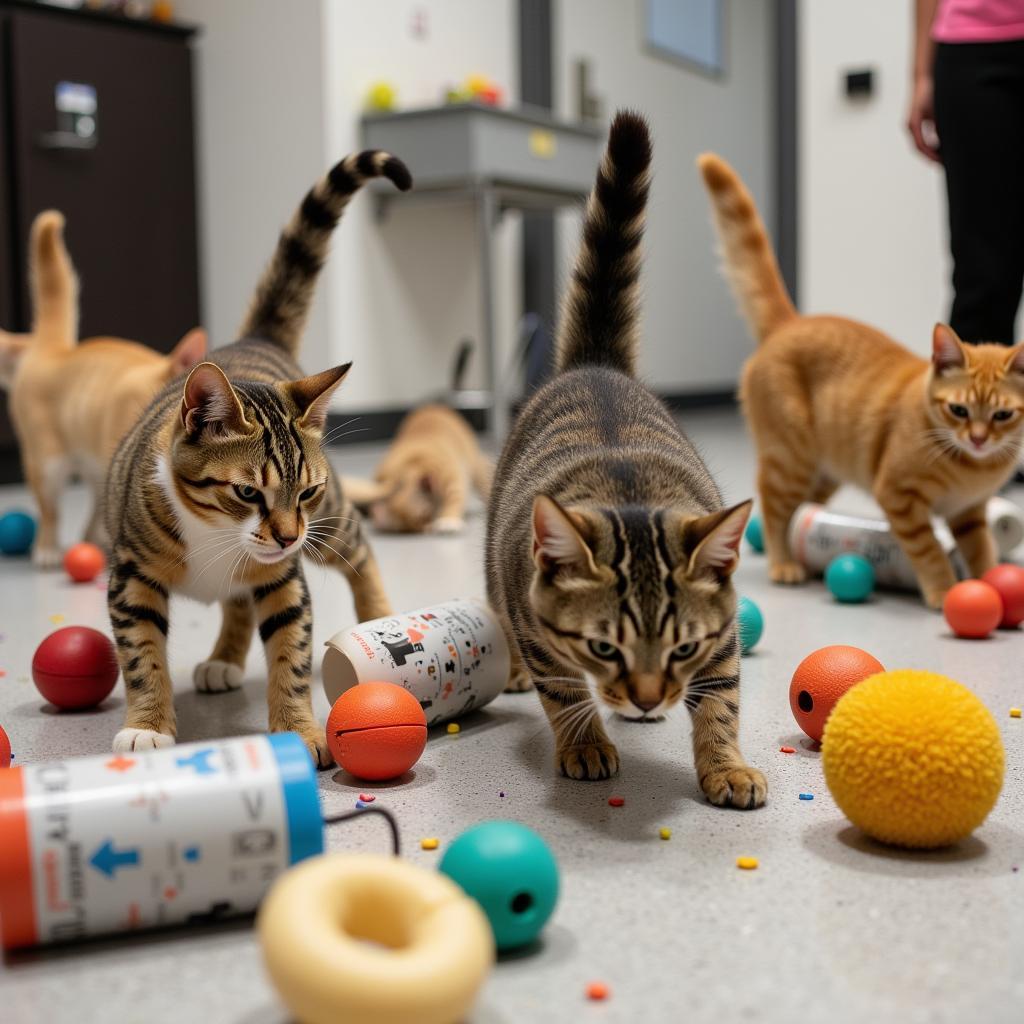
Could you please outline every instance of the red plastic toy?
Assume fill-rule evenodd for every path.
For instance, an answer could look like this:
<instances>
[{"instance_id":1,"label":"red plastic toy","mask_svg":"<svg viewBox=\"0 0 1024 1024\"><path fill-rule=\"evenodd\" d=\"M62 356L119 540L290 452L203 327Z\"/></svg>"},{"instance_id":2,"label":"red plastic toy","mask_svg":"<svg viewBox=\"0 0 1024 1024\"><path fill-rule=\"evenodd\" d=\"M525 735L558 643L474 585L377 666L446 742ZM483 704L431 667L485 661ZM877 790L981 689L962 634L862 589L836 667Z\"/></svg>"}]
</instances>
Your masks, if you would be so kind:
<instances>
[{"instance_id":1,"label":"red plastic toy","mask_svg":"<svg viewBox=\"0 0 1024 1024\"><path fill-rule=\"evenodd\" d=\"M63 562L66 573L76 582L91 582L105 568L106 560L103 551L96 545L86 542L74 544L66 553Z\"/></svg>"},{"instance_id":2,"label":"red plastic toy","mask_svg":"<svg viewBox=\"0 0 1024 1024\"><path fill-rule=\"evenodd\" d=\"M11 747L9 739L2 726L0 726L0 769L9 767L11 762Z\"/></svg>"},{"instance_id":3,"label":"red plastic toy","mask_svg":"<svg viewBox=\"0 0 1024 1024\"><path fill-rule=\"evenodd\" d=\"M338 698L329 715L327 726L328 745L338 765L358 778L368 780L384 780L398 777L410 769L420 757L425 746L427 734L425 714L416 698L401 686L385 682L366 682L349 689Z\"/></svg>"},{"instance_id":4,"label":"red plastic toy","mask_svg":"<svg viewBox=\"0 0 1024 1024\"><path fill-rule=\"evenodd\" d=\"M790 687L790 705L796 721L808 736L817 741L821 741L827 719L837 702L850 688L873 674L885 671L884 666L874 657L861 649L845 645L832 645L820 649L807 656L796 669Z\"/></svg>"},{"instance_id":5,"label":"red plastic toy","mask_svg":"<svg viewBox=\"0 0 1024 1024\"><path fill-rule=\"evenodd\" d=\"M948 623L957 636L970 639L982 639L988 637L1002 621L1004 614L1003 601L998 590L989 583L973 579L959 582L948 591L943 606L943 612Z\"/></svg>"},{"instance_id":6,"label":"red plastic toy","mask_svg":"<svg viewBox=\"0 0 1024 1024\"><path fill-rule=\"evenodd\" d=\"M33 679L42 696L51 703L64 710L79 710L95 707L109 695L118 677L118 665L113 644L110 639L98 631L88 627L72 626L60 629L49 635L37 648L32 664Z\"/></svg>"},{"instance_id":7,"label":"red plastic toy","mask_svg":"<svg viewBox=\"0 0 1024 1024\"><path fill-rule=\"evenodd\" d=\"M987 583L996 589L1003 602L1003 617L999 624L1003 628L1016 628L1024 619L1024 568L1011 564L1001 564L987 571L981 578L983 582Z\"/></svg>"}]
</instances>

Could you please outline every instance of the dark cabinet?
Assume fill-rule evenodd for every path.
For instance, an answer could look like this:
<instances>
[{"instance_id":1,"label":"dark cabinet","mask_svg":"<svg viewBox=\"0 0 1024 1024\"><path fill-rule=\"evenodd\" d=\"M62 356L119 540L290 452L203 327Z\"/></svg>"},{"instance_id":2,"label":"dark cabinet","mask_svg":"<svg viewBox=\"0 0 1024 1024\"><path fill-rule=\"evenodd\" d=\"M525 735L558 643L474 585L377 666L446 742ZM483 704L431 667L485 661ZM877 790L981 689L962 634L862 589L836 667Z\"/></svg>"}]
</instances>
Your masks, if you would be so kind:
<instances>
[{"instance_id":1,"label":"dark cabinet","mask_svg":"<svg viewBox=\"0 0 1024 1024\"><path fill-rule=\"evenodd\" d=\"M136 339L166 352L185 331L200 322L198 278L190 29L158 25L84 11L68 11L11 0L0 0L0 159L4 171L0 199L0 327L25 331L30 319L26 274L26 244L31 221L40 210L52 207L65 212L69 247L81 280L80 335L111 334ZM0 435L0 475L9 479L13 439L4 415ZM95 109L83 127L67 111L77 96L94 97Z\"/></svg>"}]
</instances>

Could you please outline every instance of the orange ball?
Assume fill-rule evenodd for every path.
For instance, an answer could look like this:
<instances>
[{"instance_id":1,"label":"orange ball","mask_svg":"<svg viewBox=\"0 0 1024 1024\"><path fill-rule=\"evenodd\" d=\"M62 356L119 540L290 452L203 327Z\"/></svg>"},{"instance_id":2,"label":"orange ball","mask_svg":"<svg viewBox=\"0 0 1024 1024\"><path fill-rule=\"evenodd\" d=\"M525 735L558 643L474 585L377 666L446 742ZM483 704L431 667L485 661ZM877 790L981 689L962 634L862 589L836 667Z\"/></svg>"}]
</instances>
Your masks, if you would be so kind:
<instances>
[{"instance_id":1,"label":"orange ball","mask_svg":"<svg viewBox=\"0 0 1024 1024\"><path fill-rule=\"evenodd\" d=\"M1003 602L1003 617L999 624L1003 628L1016 628L1024 619L1024 568L1011 564L1001 564L987 571L981 578L983 582L987 583L997 590Z\"/></svg>"},{"instance_id":2,"label":"orange ball","mask_svg":"<svg viewBox=\"0 0 1024 1024\"><path fill-rule=\"evenodd\" d=\"M343 693L334 704L327 721L327 738L329 747L338 765L358 778L368 780L386 780L402 775L414 765L422 754L427 739L426 716L417 699L401 686L386 682L368 682L359 684Z\"/></svg>"},{"instance_id":3,"label":"orange ball","mask_svg":"<svg viewBox=\"0 0 1024 1024\"><path fill-rule=\"evenodd\" d=\"M790 704L795 719L806 734L816 741L821 741L826 721L837 702L850 688L872 675L885 671L884 666L870 654L856 647L844 645L832 645L820 649L807 656L798 666L792 678L790 689Z\"/></svg>"},{"instance_id":4,"label":"orange ball","mask_svg":"<svg viewBox=\"0 0 1024 1024\"><path fill-rule=\"evenodd\" d=\"M963 638L976 639L986 638L1002 621L1004 613L1003 601L995 587L985 581L972 579L959 582L948 591L943 604L943 612L948 623L956 635Z\"/></svg>"},{"instance_id":5,"label":"orange ball","mask_svg":"<svg viewBox=\"0 0 1024 1024\"><path fill-rule=\"evenodd\" d=\"M106 560L103 551L96 545L86 542L80 542L69 548L64 557L64 569L75 582L91 582L105 568Z\"/></svg>"}]
</instances>

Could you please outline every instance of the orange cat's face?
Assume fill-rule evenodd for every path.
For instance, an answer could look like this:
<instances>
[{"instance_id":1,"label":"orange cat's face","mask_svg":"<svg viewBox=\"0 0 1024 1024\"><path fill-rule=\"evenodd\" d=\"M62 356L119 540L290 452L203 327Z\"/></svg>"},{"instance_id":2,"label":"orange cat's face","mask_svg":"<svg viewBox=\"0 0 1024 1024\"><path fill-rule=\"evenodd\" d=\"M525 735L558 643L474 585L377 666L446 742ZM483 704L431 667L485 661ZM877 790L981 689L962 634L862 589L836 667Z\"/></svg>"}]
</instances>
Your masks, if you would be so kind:
<instances>
[{"instance_id":1,"label":"orange cat's face","mask_svg":"<svg viewBox=\"0 0 1024 1024\"><path fill-rule=\"evenodd\" d=\"M1014 457L1020 454L1024 441L1024 343L1011 348L995 344L968 345L963 343L950 328L937 324L933 340L933 370L928 389L931 417L940 439L976 460Z\"/></svg>"}]
</instances>

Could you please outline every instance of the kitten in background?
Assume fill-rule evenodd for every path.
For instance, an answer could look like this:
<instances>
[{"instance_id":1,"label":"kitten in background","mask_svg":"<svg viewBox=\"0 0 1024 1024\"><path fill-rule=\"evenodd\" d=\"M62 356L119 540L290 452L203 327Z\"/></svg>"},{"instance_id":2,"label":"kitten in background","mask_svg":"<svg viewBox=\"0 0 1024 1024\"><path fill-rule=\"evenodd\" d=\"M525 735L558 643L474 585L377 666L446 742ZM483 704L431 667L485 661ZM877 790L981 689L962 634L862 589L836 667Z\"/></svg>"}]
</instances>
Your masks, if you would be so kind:
<instances>
[{"instance_id":1,"label":"kitten in background","mask_svg":"<svg viewBox=\"0 0 1024 1024\"><path fill-rule=\"evenodd\" d=\"M758 346L743 368L740 396L758 451L760 493L770 577L777 583L800 583L806 573L789 548L788 527L793 513L802 502L825 503L842 482L855 484L874 495L914 568L926 604L938 609L957 578L932 528L932 513L946 520L972 576L980 576L998 561L985 510L986 502L1012 477L1024 444L1024 345L964 344L947 325L934 326L932 360L921 359L872 327L838 316L801 316L791 303L755 203L736 172L719 156L705 153L698 161L710 198L724 254L725 271Z\"/></svg>"},{"instance_id":2,"label":"kitten in background","mask_svg":"<svg viewBox=\"0 0 1024 1024\"><path fill-rule=\"evenodd\" d=\"M92 488L93 507L83 538L107 547L102 508L106 469L118 443L160 389L203 359L206 349L206 333L198 327L187 333L168 356L134 342L106 337L77 342L78 281L63 239L64 217L54 209L38 214L31 229L29 266L34 325L30 334L0 333L0 384L10 390L10 413L19 443L25 476L39 510L39 524L32 555L34 563L43 569L58 566L62 560L58 544L59 510L62 489L73 474L79 474Z\"/></svg>"},{"instance_id":3,"label":"kitten in background","mask_svg":"<svg viewBox=\"0 0 1024 1024\"><path fill-rule=\"evenodd\" d=\"M607 146L584 217L583 236L558 329L556 377L535 394L521 412L499 459L489 509L486 563L489 600L503 620L514 656L510 689L536 688L555 735L557 767L573 779L604 779L618 772L619 756L600 719L593 697L627 718L652 720L682 701L691 713L695 763L700 787L712 804L751 808L764 804L767 788L763 774L745 763L738 746L740 664L733 574L751 502L725 507L711 475L664 405L636 380L640 248L650 176L651 145L646 121L636 113L619 112L611 127Z\"/></svg>"},{"instance_id":4,"label":"kitten in background","mask_svg":"<svg viewBox=\"0 0 1024 1024\"><path fill-rule=\"evenodd\" d=\"M443 405L431 404L415 410L406 416L371 481L345 478L346 491L357 506L365 510L376 528L385 531L416 533L458 533L464 528L466 506L470 484L486 503L489 496L494 465L483 453L471 428L459 413Z\"/></svg>"}]
</instances>

